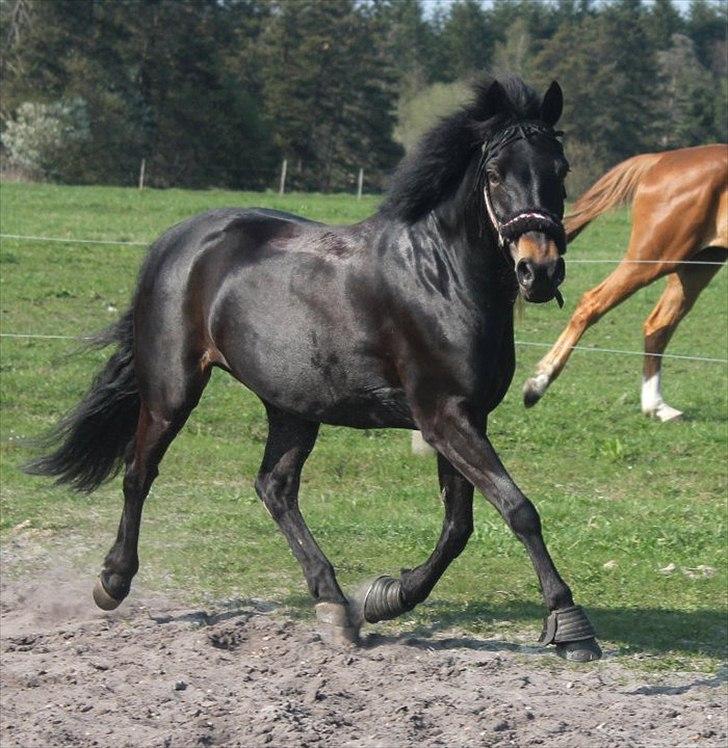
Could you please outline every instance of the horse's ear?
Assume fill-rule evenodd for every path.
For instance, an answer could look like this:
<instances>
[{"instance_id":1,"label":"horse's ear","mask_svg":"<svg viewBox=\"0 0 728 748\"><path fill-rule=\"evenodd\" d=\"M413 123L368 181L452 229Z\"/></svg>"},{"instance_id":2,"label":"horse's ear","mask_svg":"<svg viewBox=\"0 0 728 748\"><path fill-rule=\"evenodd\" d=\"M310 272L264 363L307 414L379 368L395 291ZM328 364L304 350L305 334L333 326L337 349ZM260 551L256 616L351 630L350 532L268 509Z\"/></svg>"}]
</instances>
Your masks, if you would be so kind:
<instances>
[{"instance_id":1,"label":"horse's ear","mask_svg":"<svg viewBox=\"0 0 728 748\"><path fill-rule=\"evenodd\" d=\"M540 119L552 128L559 119L562 113L563 107L563 94L560 85L555 81L553 81L546 92L540 107Z\"/></svg>"},{"instance_id":2,"label":"horse's ear","mask_svg":"<svg viewBox=\"0 0 728 748\"><path fill-rule=\"evenodd\" d=\"M475 109L473 113L475 119L479 121L484 121L505 110L508 103L508 97L504 88L496 79L487 88L483 87L479 90Z\"/></svg>"}]
</instances>

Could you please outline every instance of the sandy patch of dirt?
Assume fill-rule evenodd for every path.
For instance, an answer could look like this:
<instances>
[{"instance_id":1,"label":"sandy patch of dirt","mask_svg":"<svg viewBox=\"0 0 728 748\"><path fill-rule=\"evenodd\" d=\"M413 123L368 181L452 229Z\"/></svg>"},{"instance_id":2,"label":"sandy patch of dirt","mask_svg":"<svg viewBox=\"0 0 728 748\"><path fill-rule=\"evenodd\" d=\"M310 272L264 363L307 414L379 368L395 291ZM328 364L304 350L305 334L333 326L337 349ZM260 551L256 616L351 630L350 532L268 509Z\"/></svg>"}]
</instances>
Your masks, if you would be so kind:
<instances>
[{"instance_id":1,"label":"sandy patch of dirt","mask_svg":"<svg viewBox=\"0 0 728 748\"><path fill-rule=\"evenodd\" d=\"M243 747L344 746L575 746L593 748L612 746L725 746L728 732L726 677L678 673L659 677L627 671L615 658L577 668L527 646L455 635L385 637L370 633L358 649L338 650L325 645L314 632L314 622L292 622L261 602L250 602L216 610L189 609L132 593L132 600L113 613L98 612L90 600L90 586L70 573L35 582L5 581L0 589L1 719L0 742L4 748L15 746L239 746Z\"/></svg>"}]
</instances>

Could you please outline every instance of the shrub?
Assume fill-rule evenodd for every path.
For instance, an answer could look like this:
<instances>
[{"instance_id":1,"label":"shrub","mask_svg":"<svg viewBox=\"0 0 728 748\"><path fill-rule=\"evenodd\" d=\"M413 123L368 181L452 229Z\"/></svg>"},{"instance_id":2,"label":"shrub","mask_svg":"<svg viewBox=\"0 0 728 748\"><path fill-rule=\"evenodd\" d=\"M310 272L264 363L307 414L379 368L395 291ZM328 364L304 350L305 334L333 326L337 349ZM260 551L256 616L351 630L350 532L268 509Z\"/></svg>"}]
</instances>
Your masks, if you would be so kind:
<instances>
[{"instance_id":1,"label":"shrub","mask_svg":"<svg viewBox=\"0 0 728 748\"><path fill-rule=\"evenodd\" d=\"M90 124L86 104L81 98L76 98L49 103L25 102L19 105L13 118L7 121L1 137L10 165L28 173L49 179L64 180L79 162L83 147L90 139Z\"/></svg>"}]
</instances>

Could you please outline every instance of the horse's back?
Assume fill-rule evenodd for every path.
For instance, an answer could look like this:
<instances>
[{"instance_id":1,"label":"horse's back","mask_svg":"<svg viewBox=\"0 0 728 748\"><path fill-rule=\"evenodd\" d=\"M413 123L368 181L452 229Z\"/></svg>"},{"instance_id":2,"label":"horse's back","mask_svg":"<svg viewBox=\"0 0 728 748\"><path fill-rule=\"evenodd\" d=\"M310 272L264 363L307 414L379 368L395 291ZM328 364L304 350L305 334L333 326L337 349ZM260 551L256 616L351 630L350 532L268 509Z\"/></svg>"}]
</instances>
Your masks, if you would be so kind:
<instances>
[{"instance_id":1,"label":"horse's back","mask_svg":"<svg viewBox=\"0 0 728 748\"><path fill-rule=\"evenodd\" d=\"M712 191L725 190L728 185L728 145L722 144L705 145L678 149L661 153L650 170L646 174L644 180L645 187L659 189L664 195L683 194L694 185Z\"/></svg>"},{"instance_id":2,"label":"horse's back","mask_svg":"<svg viewBox=\"0 0 728 748\"><path fill-rule=\"evenodd\" d=\"M638 253L641 258L646 249L638 237L643 237L652 250L667 255L673 251L689 255L708 246L726 246L727 238L725 225L728 220L728 145L712 144L663 152L644 173L636 190L633 203L633 237L629 253Z\"/></svg>"},{"instance_id":3,"label":"horse's back","mask_svg":"<svg viewBox=\"0 0 728 748\"><path fill-rule=\"evenodd\" d=\"M220 261L232 252L245 255L246 250L252 253L263 244L277 238L290 238L322 224L286 212L261 208L222 208L201 213L174 225L166 231L151 245L140 274L139 294L150 293L161 287L168 293L173 294L176 286L180 291L193 273L194 266L207 254L217 254Z\"/></svg>"}]
</instances>

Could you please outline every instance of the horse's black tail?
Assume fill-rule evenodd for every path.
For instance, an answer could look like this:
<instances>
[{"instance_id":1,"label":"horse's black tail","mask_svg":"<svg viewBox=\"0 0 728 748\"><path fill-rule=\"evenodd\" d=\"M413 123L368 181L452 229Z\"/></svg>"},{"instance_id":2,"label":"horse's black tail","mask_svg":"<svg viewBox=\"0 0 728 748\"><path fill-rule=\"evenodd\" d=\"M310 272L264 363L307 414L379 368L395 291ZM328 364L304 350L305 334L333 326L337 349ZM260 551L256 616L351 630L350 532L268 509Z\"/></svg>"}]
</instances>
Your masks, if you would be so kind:
<instances>
[{"instance_id":1,"label":"horse's black tail","mask_svg":"<svg viewBox=\"0 0 728 748\"><path fill-rule=\"evenodd\" d=\"M38 441L44 449L52 450L24 466L25 472L36 475L54 476L57 484L67 484L77 491L90 493L106 480L118 473L127 450L134 437L139 415L140 401L134 369L133 348L133 316L130 308L119 321L89 340L88 347L102 348L112 344L118 345L116 351L96 376L88 393L76 407L64 416L54 429Z\"/></svg>"}]
</instances>

